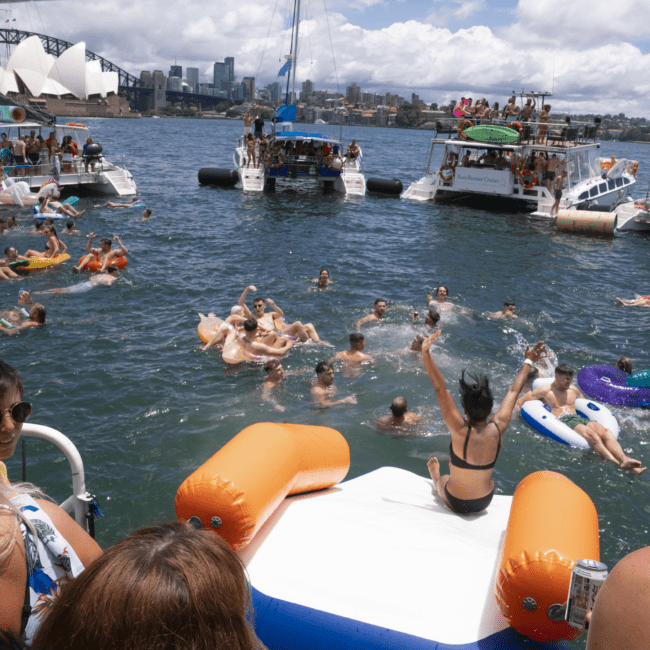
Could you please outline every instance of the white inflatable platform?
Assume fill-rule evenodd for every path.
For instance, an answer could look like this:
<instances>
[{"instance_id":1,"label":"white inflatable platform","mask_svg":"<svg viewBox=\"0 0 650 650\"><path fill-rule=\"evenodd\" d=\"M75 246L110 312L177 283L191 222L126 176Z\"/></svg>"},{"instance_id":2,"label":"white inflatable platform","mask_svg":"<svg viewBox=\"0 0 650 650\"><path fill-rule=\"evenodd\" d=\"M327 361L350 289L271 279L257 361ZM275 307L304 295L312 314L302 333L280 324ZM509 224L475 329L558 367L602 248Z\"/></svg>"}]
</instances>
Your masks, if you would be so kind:
<instances>
[{"instance_id":1,"label":"white inflatable platform","mask_svg":"<svg viewBox=\"0 0 650 650\"><path fill-rule=\"evenodd\" d=\"M463 516L451 512L431 492L431 481L408 471L387 467L345 482L328 490L287 498L246 548L239 552L250 576L257 634L269 649L304 650L453 650L552 649L568 646L535 643L509 627L499 610L494 596L494 581L513 497L496 495L486 512Z\"/></svg>"}]
</instances>

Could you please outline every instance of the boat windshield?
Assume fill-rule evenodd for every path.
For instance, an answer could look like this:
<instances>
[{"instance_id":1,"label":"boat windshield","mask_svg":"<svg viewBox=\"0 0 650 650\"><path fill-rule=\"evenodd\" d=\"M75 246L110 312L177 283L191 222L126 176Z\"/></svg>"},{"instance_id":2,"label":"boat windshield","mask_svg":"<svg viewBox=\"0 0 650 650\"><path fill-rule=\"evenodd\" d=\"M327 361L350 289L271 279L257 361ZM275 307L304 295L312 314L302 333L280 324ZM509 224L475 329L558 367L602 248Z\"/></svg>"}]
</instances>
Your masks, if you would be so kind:
<instances>
[{"instance_id":1,"label":"boat windshield","mask_svg":"<svg viewBox=\"0 0 650 650\"><path fill-rule=\"evenodd\" d=\"M599 176L600 172L598 153L594 147L587 149L583 149L571 150L567 152L569 177L570 186L574 186L582 181L585 181L591 178Z\"/></svg>"}]
</instances>

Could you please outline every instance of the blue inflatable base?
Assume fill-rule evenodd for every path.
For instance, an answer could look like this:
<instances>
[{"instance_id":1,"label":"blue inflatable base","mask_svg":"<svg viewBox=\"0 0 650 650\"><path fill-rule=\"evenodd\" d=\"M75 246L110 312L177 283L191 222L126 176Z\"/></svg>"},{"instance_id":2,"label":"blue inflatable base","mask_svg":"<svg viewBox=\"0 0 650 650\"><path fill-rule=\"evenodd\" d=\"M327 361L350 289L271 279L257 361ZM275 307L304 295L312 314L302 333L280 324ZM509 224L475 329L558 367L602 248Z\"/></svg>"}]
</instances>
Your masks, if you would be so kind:
<instances>
[{"instance_id":1,"label":"blue inflatable base","mask_svg":"<svg viewBox=\"0 0 650 650\"><path fill-rule=\"evenodd\" d=\"M520 634L512 628L507 628L484 639L468 644L452 645L429 640L339 616L267 596L251 586L252 603L255 611L254 624L257 635L269 650L561 650L569 650L567 643L551 644L536 642Z\"/></svg>"}]
</instances>

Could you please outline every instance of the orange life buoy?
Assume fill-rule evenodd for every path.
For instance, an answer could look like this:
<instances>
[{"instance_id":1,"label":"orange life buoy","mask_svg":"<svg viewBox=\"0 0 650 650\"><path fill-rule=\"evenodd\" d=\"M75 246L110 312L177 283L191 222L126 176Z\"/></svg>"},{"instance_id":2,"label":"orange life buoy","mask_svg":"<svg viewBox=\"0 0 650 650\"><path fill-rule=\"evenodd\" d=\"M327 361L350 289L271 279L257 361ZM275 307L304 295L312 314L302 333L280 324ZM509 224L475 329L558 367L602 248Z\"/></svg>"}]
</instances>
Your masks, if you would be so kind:
<instances>
[{"instance_id":1,"label":"orange life buoy","mask_svg":"<svg viewBox=\"0 0 650 650\"><path fill-rule=\"evenodd\" d=\"M467 128L471 127L474 123L470 120L466 119L460 122L458 128L458 136L463 139L466 139L467 136L464 135L463 131Z\"/></svg>"},{"instance_id":2,"label":"orange life buoy","mask_svg":"<svg viewBox=\"0 0 650 650\"><path fill-rule=\"evenodd\" d=\"M450 166L455 172L455 169L458 163L458 154L454 152L450 152L448 155L448 166Z\"/></svg>"},{"instance_id":3,"label":"orange life buoy","mask_svg":"<svg viewBox=\"0 0 650 650\"><path fill-rule=\"evenodd\" d=\"M453 179L455 171L451 165L447 164L441 167L439 171L439 175L441 179L445 182L449 182ZM444 171L449 169L449 175L445 177Z\"/></svg>"},{"instance_id":4,"label":"orange life buoy","mask_svg":"<svg viewBox=\"0 0 650 650\"><path fill-rule=\"evenodd\" d=\"M508 123L508 127L519 132L520 137L523 136L523 128L521 124L517 122L513 122L509 124Z\"/></svg>"},{"instance_id":5,"label":"orange life buoy","mask_svg":"<svg viewBox=\"0 0 650 650\"><path fill-rule=\"evenodd\" d=\"M524 171L522 170L519 174L520 179L520 183L525 189L529 189L536 185L538 179L535 171L531 170ZM532 175L532 181L526 185L524 178L528 175Z\"/></svg>"},{"instance_id":6,"label":"orange life buoy","mask_svg":"<svg viewBox=\"0 0 650 650\"><path fill-rule=\"evenodd\" d=\"M608 170L612 167L612 163L608 161L605 161L601 163L601 170L606 171L610 171Z\"/></svg>"},{"instance_id":7,"label":"orange life buoy","mask_svg":"<svg viewBox=\"0 0 650 650\"><path fill-rule=\"evenodd\" d=\"M94 254L95 259L88 262L84 268L92 272L100 271L101 267L101 263L99 261L98 255ZM127 258L124 256L120 256L110 261L110 265L114 265L118 267L118 268L122 268L126 266L128 262ZM83 255L79 260L78 264L80 265L86 256L87 255Z\"/></svg>"},{"instance_id":8,"label":"orange life buoy","mask_svg":"<svg viewBox=\"0 0 650 650\"><path fill-rule=\"evenodd\" d=\"M636 176L638 167L638 161L634 161L631 169L631 173Z\"/></svg>"}]
</instances>

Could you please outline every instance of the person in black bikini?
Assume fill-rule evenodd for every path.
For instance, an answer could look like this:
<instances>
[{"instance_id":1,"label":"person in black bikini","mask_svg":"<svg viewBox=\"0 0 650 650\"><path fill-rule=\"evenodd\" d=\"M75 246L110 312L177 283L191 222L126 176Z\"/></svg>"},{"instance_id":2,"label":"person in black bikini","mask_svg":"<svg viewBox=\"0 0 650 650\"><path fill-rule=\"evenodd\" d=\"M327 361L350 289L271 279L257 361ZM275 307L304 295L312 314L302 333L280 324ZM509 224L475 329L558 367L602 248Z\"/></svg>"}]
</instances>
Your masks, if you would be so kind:
<instances>
[{"instance_id":1,"label":"person in black bikini","mask_svg":"<svg viewBox=\"0 0 650 650\"><path fill-rule=\"evenodd\" d=\"M428 467L433 483L433 489L452 511L462 514L479 512L488 508L494 493L494 485L491 476L502 445L502 436L509 424L516 401L529 374L530 366L544 356L545 346L540 340L531 350L527 345L524 363L495 416L488 422L494 401L487 377L468 375L475 383L469 384L464 381L464 370L460 380L461 400L465 415L461 415L448 390L444 378L429 353L430 345L441 335L439 330L422 343L422 353L424 364L433 385L445 422L451 433L450 456L450 474L441 476L439 461L434 455L428 462ZM459 449L463 445L462 458L454 449Z\"/></svg>"}]
</instances>

